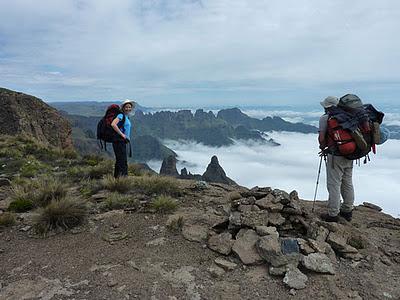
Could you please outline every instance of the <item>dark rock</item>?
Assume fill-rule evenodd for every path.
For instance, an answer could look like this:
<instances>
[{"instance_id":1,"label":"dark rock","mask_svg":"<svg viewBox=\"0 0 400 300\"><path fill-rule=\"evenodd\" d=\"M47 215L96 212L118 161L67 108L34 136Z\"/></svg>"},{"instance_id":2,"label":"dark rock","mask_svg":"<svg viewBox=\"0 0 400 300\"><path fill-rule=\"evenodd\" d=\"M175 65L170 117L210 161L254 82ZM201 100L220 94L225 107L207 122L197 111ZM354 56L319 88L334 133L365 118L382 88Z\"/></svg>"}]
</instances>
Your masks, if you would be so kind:
<instances>
[{"instance_id":1,"label":"dark rock","mask_svg":"<svg viewBox=\"0 0 400 300\"><path fill-rule=\"evenodd\" d=\"M176 168L176 164L177 160L176 160L175 156L171 155L163 159L160 171L160 175L170 176L175 177L179 177L179 175Z\"/></svg>"},{"instance_id":2,"label":"dark rock","mask_svg":"<svg viewBox=\"0 0 400 300\"><path fill-rule=\"evenodd\" d=\"M203 179L208 182L214 182L227 184L232 185L237 185L234 181L226 176L225 172L221 166L219 164L217 156L213 156L210 163L207 167L207 168L206 172L202 175Z\"/></svg>"},{"instance_id":3,"label":"dark rock","mask_svg":"<svg viewBox=\"0 0 400 300\"><path fill-rule=\"evenodd\" d=\"M296 239L292 239L286 238L288 239L282 239L281 242L281 250L284 255L289 254L295 253L299 253L299 246Z\"/></svg>"}]
</instances>

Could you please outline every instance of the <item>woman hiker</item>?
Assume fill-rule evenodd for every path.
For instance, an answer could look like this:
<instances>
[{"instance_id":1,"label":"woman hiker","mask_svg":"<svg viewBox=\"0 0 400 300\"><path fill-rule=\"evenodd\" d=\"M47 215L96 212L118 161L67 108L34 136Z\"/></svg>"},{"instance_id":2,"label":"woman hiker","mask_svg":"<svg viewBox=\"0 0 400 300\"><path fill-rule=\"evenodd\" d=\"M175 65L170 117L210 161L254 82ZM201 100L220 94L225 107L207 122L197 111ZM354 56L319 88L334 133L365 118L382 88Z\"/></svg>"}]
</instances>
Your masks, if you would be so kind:
<instances>
[{"instance_id":1,"label":"woman hiker","mask_svg":"<svg viewBox=\"0 0 400 300\"><path fill-rule=\"evenodd\" d=\"M126 145L131 142L130 141L131 123L129 117L130 114L134 108L136 103L130 100L125 100L121 106L122 113L118 114L116 118L112 121L111 125L117 134L115 141L113 143L113 148L115 155L116 160L115 164L114 175L115 178L122 176L127 176L128 174L127 151Z\"/></svg>"}]
</instances>

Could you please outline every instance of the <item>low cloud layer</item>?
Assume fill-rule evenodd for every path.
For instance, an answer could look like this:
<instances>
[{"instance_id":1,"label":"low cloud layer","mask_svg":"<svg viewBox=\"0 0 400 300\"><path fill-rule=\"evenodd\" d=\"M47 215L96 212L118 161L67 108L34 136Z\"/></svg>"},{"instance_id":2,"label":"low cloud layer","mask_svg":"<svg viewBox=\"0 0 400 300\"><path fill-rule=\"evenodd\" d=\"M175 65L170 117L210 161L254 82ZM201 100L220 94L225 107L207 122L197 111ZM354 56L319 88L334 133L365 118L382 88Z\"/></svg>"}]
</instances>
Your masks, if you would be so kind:
<instances>
[{"instance_id":1,"label":"low cloud layer","mask_svg":"<svg viewBox=\"0 0 400 300\"><path fill-rule=\"evenodd\" d=\"M238 142L234 145L228 147L214 148L195 143L168 141L167 145L179 155L178 171L185 166L193 173L202 174L210 160L212 155L217 155L221 164L228 176L238 183L247 187L260 186L270 186L288 191L297 190L302 199L313 200L319 161L316 134L284 133L271 133L272 137L282 145L278 147L271 147L259 144ZM377 155L371 155L371 161L364 165L358 166L354 165L354 182L356 194L356 203L359 204L365 201L374 203L383 207L384 211L396 217L400 217L400 211L398 203L398 196L400 172L400 140L389 140L383 145L379 147ZM327 200L325 166L322 167L317 199ZM160 162L151 162L152 167L159 170Z\"/></svg>"}]
</instances>

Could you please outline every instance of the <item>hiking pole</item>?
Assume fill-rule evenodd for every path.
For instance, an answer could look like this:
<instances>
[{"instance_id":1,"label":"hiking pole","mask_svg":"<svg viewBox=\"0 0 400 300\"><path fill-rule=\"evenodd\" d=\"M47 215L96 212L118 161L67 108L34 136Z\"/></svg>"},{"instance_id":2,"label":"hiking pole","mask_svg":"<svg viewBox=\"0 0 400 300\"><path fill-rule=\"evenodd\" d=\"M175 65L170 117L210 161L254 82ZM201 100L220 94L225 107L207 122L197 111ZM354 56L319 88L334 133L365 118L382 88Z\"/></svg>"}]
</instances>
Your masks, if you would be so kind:
<instances>
[{"instance_id":1,"label":"hiking pole","mask_svg":"<svg viewBox=\"0 0 400 300\"><path fill-rule=\"evenodd\" d=\"M316 199L317 192L319 181L320 174L321 170L323 155L322 153L320 156L320 160L319 165L317 178L315 190L313 202L312 212L314 212L315 203Z\"/></svg>"}]
</instances>

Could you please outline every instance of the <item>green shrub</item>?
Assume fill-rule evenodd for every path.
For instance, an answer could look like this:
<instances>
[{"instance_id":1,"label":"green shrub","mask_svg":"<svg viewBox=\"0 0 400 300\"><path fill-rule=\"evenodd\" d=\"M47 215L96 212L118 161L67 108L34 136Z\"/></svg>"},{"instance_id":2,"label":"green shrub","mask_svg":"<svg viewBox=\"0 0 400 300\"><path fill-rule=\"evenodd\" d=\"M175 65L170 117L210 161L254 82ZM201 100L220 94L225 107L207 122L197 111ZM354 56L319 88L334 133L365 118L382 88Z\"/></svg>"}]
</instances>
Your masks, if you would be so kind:
<instances>
[{"instance_id":1,"label":"green shrub","mask_svg":"<svg viewBox=\"0 0 400 300\"><path fill-rule=\"evenodd\" d=\"M110 175L107 175L101 182L101 187L110 191L115 192L125 193L131 190L133 182L131 177L124 176L116 178Z\"/></svg>"},{"instance_id":2,"label":"green shrub","mask_svg":"<svg viewBox=\"0 0 400 300\"><path fill-rule=\"evenodd\" d=\"M144 176L140 177L135 177L133 183L133 188L141 192L149 195L154 194L162 195L163 194L168 195L172 195L171 196L180 194L180 190L178 182L176 179L170 177L154 176Z\"/></svg>"},{"instance_id":3,"label":"green shrub","mask_svg":"<svg viewBox=\"0 0 400 300\"><path fill-rule=\"evenodd\" d=\"M10 203L8 209L10 211L17 212L19 213L28 211L34 208L34 205L32 201L28 199L21 198L16 200L15 200Z\"/></svg>"},{"instance_id":4,"label":"green shrub","mask_svg":"<svg viewBox=\"0 0 400 300\"><path fill-rule=\"evenodd\" d=\"M4 227L11 226L15 224L15 215L12 213L7 212L0 214L0 227Z\"/></svg>"},{"instance_id":5,"label":"green shrub","mask_svg":"<svg viewBox=\"0 0 400 300\"><path fill-rule=\"evenodd\" d=\"M168 196L162 195L160 196L159 196L152 201L150 205L150 208L155 210L156 212L163 213L171 212L177 208L178 204L177 200Z\"/></svg>"},{"instance_id":6,"label":"green shrub","mask_svg":"<svg viewBox=\"0 0 400 300\"><path fill-rule=\"evenodd\" d=\"M38 209L38 216L35 222L35 228L38 233L45 234L49 231L57 229L67 230L82 224L86 218L88 210L86 204L82 199L76 198L71 198L67 197L59 200L52 200L46 207Z\"/></svg>"},{"instance_id":7,"label":"green shrub","mask_svg":"<svg viewBox=\"0 0 400 300\"><path fill-rule=\"evenodd\" d=\"M111 193L106 199L102 204L101 202L101 207L104 211L105 210L124 209L131 208L137 209L140 205L139 201L132 196L124 195L122 195L118 193Z\"/></svg>"}]
</instances>

